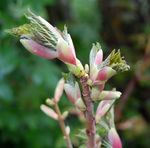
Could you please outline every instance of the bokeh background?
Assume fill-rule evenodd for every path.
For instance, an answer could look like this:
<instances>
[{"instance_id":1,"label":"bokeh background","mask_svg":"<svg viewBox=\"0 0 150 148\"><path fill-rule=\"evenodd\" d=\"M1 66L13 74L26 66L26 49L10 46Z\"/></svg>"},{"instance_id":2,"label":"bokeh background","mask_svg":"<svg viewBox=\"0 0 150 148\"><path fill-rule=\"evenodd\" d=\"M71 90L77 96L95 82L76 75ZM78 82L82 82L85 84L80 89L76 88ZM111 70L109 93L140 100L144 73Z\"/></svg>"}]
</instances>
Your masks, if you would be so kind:
<instances>
[{"instance_id":1,"label":"bokeh background","mask_svg":"<svg viewBox=\"0 0 150 148\"><path fill-rule=\"evenodd\" d=\"M5 148L9 147L14 148L64 148L65 146L58 124L39 110L40 104L44 102L47 97L52 97L57 82L61 77L61 71L67 72L66 68L62 63L57 60L49 61L42 59L31 54L20 45L18 38L10 36L3 31L6 29L11 28L28 22L24 17L24 13L29 8L38 15L42 16L60 29L63 29L63 25L66 24L73 39L77 54L79 58L84 64L88 62L88 58L92 43L99 41L104 51L105 58L113 49L121 49L121 52L131 67L130 71L119 74L110 80L106 87L111 90L114 87L123 92L122 98L118 100L116 106L116 118L117 128L125 148L150 148L150 1L148 0L0 0L0 147ZM82 127L81 123L75 115L69 115L67 122L71 127L71 136L76 146L78 144L73 135L78 133L78 127ZM62 111L69 109L71 105L64 95L60 103Z\"/></svg>"}]
</instances>

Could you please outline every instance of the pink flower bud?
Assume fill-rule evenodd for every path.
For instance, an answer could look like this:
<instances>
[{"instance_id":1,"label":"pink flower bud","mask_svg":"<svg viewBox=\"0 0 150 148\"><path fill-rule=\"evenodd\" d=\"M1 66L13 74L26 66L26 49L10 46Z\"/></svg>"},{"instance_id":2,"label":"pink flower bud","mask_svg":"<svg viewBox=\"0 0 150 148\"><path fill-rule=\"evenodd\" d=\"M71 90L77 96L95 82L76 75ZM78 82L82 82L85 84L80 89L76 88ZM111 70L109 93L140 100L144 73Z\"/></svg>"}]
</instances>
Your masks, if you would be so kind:
<instances>
[{"instance_id":1,"label":"pink flower bud","mask_svg":"<svg viewBox=\"0 0 150 148\"><path fill-rule=\"evenodd\" d=\"M72 40L70 36L67 32L67 31L66 27L65 30L63 33L59 31L40 16L37 16L33 13L29 11L27 15L25 16L30 20L30 24L29 25L21 26L17 28L15 28L15 33L21 36L20 42L22 43L24 47L32 53L41 57L48 59L52 59L57 58L65 63L70 64L76 65L76 56L75 51ZM24 30L19 33L18 34L19 30Z\"/></svg>"},{"instance_id":2,"label":"pink flower bud","mask_svg":"<svg viewBox=\"0 0 150 148\"><path fill-rule=\"evenodd\" d=\"M96 65L102 64L101 63L103 59L103 52L101 48L97 53L95 59L94 64L95 62L95 66Z\"/></svg>"},{"instance_id":3,"label":"pink flower bud","mask_svg":"<svg viewBox=\"0 0 150 148\"><path fill-rule=\"evenodd\" d=\"M96 123L98 123L102 117L106 114L114 102L116 100L104 100L100 102L97 108L95 117L96 119Z\"/></svg>"},{"instance_id":4,"label":"pink flower bud","mask_svg":"<svg viewBox=\"0 0 150 148\"><path fill-rule=\"evenodd\" d=\"M85 110L85 108L86 108L84 103L82 99L81 98L81 94L79 86L77 82L75 84L71 84L67 83L64 85L64 89L68 98L70 101L72 103L78 108L81 110Z\"/></svg>"},{"instance_id":5,"label":"pink flower bud","mask_svg":"<svg viewBox=\"0 0 150 148\"><path fill-rule=\"evenodd\" d=\"M33 40L28 36L24 36L26 35L22 36L21 35L20 41L25 48L32 53L38 56L48 59L53 59L58 57L58 53L54 50L53 50L41 45Z\"/></svg>"},{"instance_id":6,"label":"pink flower bud","mask_svg":"<svg viewBox=\"0 0 150 148\"><path fill-rule=\"evenodd\" d=\"M96 45L94 44L91 50L90 55L90 77L92 81L95 81L96 78L99 70L98 71L98 66L102 61L103 57L103 53L101 48L99 44Z\"/></svg>"},{"instance_id":7,"label":"pink flower bud","mask_svg":"<svg viewBox=\"0 0 150 148\"><path fill-rule=\"evenodd\" d=\"M119 136L115 128L111 128L109 131L108 135L108 139L112 147L113 148L122 148L122 144Z\"/></svg>"},{"instance_id":8,"label":"pink flower bud","mask_svg":"<svg viewBox=\"0 0 150 148\"><path fill-rule=\"evenodd\" d=\"M110 67L105 67L99 71L96 79L95 83L99 84L103 84L104 83L114 75L116 74L116 71L114 70Z\"/></svg>"},{"instance_id":9,"label":"pink flower bud","mask_svg":"<svg viewBox=\"0 0 150 148\"><path fill-rule=\"evenodd\" d=\"M64 87L64 79L62 79L64 78L60 79L55 90L54 98L55 102L59 102L60 99L62 95Z\"/></svg>"},{"instance_id":10,"label":"pink flower bud","mask_svg":"<svg viewBox=\"0 0 150 148\"><path fill-rule=\"evenodd\" d=\"M101 48L99 44L97 42L96 46L94 43L90 53L90 68L95 65L97 66L98 65L102 62L103 58L103 53Z\"/></svg>"},{"instance_id":11,"label":"pink flower bud","mask_svg":"<svg viewBox=\"0 0 150 148\"><path fill-rule=\"evenodd\" d=\"M76 56L74 50L74 48L68 45L68 44L64 39L60 38L58 41L56 48L58 52L58 59L59 59L64 62L67 63L71 64L76 65Z\"/></svg>"},{"instance_id":12,"label":"pink flower bud","mask_svg":"<svg viewBox=\"0 0 150 148\"><path fill-rule=\"evenodd\" d=\"M56 120L58 120L58 116L55 111L50 108L49 107L45 105L41 105L41 107L40 107L43 112L50 117Z\"/></svg>"}]
</instances>

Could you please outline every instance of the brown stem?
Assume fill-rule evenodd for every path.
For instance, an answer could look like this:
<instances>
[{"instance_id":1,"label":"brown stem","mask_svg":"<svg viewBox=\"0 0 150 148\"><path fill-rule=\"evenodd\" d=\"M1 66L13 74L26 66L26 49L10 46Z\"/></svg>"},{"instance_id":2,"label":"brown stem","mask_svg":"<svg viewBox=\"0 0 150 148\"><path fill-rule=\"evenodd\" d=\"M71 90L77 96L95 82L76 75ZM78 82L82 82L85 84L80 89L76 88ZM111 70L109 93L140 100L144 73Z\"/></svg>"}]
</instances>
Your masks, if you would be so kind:
<instances>
[{"instance_id":1,"label":"brown stem","mask_svg":"<svg viewBox=\"0 0 150 148\"><path fill-rule=\"evenodd\" d=\"M65 139L67 144L67 148L73 148L69 134L66 132L66 128L64 120L60 111L59 107L57 103L55 103L54 108L55 106L55 110L58 115L58 121L64 136L64 140Z\"/></svg>"},{"instance_id":2,"label":"brown stem","mask_svg":"<svg viewBox=\"0 0 150 148\"><path fill-rule=\"evenodd\" d=\"M87 85L88 77L89 76L84 76L80 78L80 82L82 86L82 93L83 97L86 107L85 116L87 123L86 129L86 133L88 138L87 143L87 148L96 148L96 142L95 138L96 132L95 122L94 111L94 106L90 96L90 88L88 84Z\"/></svg>"}]
</instances>

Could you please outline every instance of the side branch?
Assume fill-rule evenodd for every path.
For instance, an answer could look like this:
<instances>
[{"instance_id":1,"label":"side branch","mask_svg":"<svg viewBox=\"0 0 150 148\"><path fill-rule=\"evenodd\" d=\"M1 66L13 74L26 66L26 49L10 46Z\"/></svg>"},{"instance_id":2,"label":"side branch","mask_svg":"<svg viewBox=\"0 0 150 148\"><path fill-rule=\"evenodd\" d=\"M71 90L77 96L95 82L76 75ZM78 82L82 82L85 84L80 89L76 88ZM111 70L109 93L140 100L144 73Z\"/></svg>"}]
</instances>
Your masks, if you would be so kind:
<instances>
[{"instance_id":1,"label":"side branch","mask_svg":"<svg viewBox=\"0 0 150 148\"><path fill-rule=\"evenodd\" d=\"M95 137L96 133L95 121L94 112L94 106L90 96L90 88L88 84L87 85L88 77L89 76L84 76L80 78L80 82L82 86L82 93L83 97L86 107L85 116L87 123L86 131L88 139L87 144L87 148L96 148L96 141Z\"/></svg>"},{"instance_id":2,"label":"side branch","mask_svg":"<svg viewBox=\"0 0 150 148\"><path fill-rule=\"evenodd\" d=\"M67 148L73 148L69 134L68 132L67 134L66 127L64 121L64 120L60 111L59 107L57 103L54 104L54 105L56 113L58 114L58 121L59 123L64 136L65 141L66 139Z\"/></svg>"}]
</instances>

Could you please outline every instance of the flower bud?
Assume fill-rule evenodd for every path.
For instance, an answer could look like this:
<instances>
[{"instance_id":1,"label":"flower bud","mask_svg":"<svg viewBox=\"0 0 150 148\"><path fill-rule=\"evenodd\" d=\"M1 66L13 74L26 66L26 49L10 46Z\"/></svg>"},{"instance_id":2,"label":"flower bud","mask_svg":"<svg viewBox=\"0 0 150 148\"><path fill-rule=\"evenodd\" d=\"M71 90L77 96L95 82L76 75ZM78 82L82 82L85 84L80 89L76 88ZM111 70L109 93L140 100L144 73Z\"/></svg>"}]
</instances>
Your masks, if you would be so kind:
<instances>
[{"instance_id":1,"label":"flower bud","mask_svg":"<svg viewBox=\"0 0 150 148\"><path fill-rule=\"evenodd\" d=\"M71 64L67 64L67 66L70 72L75 75L75 76L80 77L86 74L85 73L83 66L79 60L77 58L76 60L76 65Z\"/></svg>"},{"instance_id":2,"label":"flower bud","mask_svg":"<svg viewBox=\"0 0 150 148\"><path fill-rule=\"evenodd\" d=\"M122 93L118 91L102 91L99 96L98 99L99 100L107 100L116 99L120 97Z\"/></svg>"},{"instance_id":3,"label":"flower bud","mask_svg":"<svg viewBox=\"0 0 150 148\"><path fill-rule=\"evenodd\" d=\"M67 125L65 129L67 134L68 136L70 133L70 127L68 126Z\"/></svg>"},{"instance_id":4,"label":"flower bud","mask_svg":"<svg viewBox=\"0 0 150 148\"><path fill-rule=\"evenodd\" d=\"M53 59L58 57L58 53L57 52L46 47L41 45L41 44L38 43L33 40L27 35L23 35L20 37L20 41L25 48L32 53L43 58L49 59Z\"/></svg>"},{"instance_id":5,"label":"flower bud","mask_svg":"<svg viewBox=\"0 0 150 148\"><path fill-rule=\"evenodd\" d=\"M53 106L55 103L53 99L48 98L47 100L46 98L46 103L51 106Z\"/></svg>"},{"instance_id":6,"label":"flower bud","mask_svg":"<svg viewBox=\"0 0 150 148\"><path fill-rule=\"evenodd\" d=\"M67 96L71 103L72 102L78 109L82 110L85 110L85 105L82 99L81 98L81 94L79 86L77 82L76 81L74 85L74 83L70 84L72 83L68 84L70 83L65 83L64 88L65 91Z\"/></svg>"},{"instance_id":7,"label":"flower bud","mask_svg":"<svg viewBox=\"0 0 150 148\"><path fill-rule=\"evenodd\" d=\"M104 100L100 102L97 108L95 117L96 119L96 123L98 123L102 117L106 114L114 102L116 100L112 99L114 100Z\"/></svg>"},{"instance_id":8,"label":"flower bud","mask_svg":"<svg viewBox=\"0 0 150 148\"><path fill-rule=\"evenodd\" d=\"M58 116L55 111L50 108L49 107L45 105L41 105L40 107L43 112L50 117L56 120L58 120Z\"/></svg>"},{"instance_id":9,"label":"flower bud","mask_svg":"<svg viewBox=\"0 0 150 148\"><path fill-rule=\"evenodd\" d=\"M97 87L92 87L91 93L91 97L93 101L97 100L101 92L100 91Z\"/></svg>"},{"instance_id":10,"label":"flower bud","mask_svg":"<svg viewBox=\"0 0 150 148\"><path fill-rule=\"evenodd\" d=\"M76 65L76 56L74 50L75 49L68 45L68 44L64 39L60 38L58 41L56 48L58 52L58 59L66 63L67 63L71 64Z\"/></svg>"},{"instance_id":11,"label":"flower bud","mask_svg":"<svg viewBox=\"0 0 150 148\"><path fill-rule=\"evenodd\" d=\"M63 33L59 31L45 20L41 17L36 15L30 11L26 14L27 19L29 19L30 23L6 31L14 35L18 35L20 37L20 41L27 50L36 55L47 59L52 59L57 58L65 63L76 65L76 57L75 50L73 45L72 40L70 36L67 32L67 30Z\"/></svg>"},{"instance_id":12,"label":"flower bud","mask_svg":"<svg viewBox=\"0 0 150 148\"><path fill-rule=\"evenodd\" d=\"M93 44L93 46L90 53L90 77L93 82L94 82L97 76L99 69L98 71L98 66L102 61L103 57L103 53L101 48L99 44L97 42L97 45Z\"/></svg>"},{"instance_id":13,"label":"flower bud","mask_svg":"<svg viewBox=\"0 0 150 148\"><path fill-rule=\"evenodd\" d=\"M65 82L63 78L61 79L60 79L57 85L55 90L54 99L56 103L59 102L60 99L62 95L64 87L64 84Z\"/></svg>"},{"instance_id":14,"label":"flower bud","mask_svg":"<svg viewBox=\"0 0 150 148\"><path fill-rule=\"evenodd\" d=\"M86 109L86 107L82 99L83 98L78 98L75 103L75 106L77 106L79 110L80 109L81 111L85 111Z\"/></svg>"},{"instance_id":15,"label":"flower bud","mask_svg":"<svg viewBox=\"0 0 150 148\"><path fill-rule=\"evenodd\" d=\"M108 138L110 145L111 143L112 148L122 148L122 144L119 136L115 128L111 128L108 133Z\"/></svg>"},{"instance_id":16,"label":"flower bud","mask_svg":"<svg viewBox=\"0 0 150 148\"><path fill-rule=\"evenodd\" d=\"M62 115L63 119L66 119L68 116L69 112L67 111L65 111L65 113L64 111Z\"/></svg>"},{"instance_id":17,"label":"flower bud","mask_svg":"<svg viewBox=\"0 0 150 148\"><path fill-rule=\"evenodd\" d=\"M98 84L103 84L104 83L114 75L116 74L116 71L112 69L112 68L107 66L107 67L102 68L98 73L95 83Z\"/></svg>"},{"instance_id":18,"label":"flower bud","mask_svg":"<svg viewBox=\"0 0 150 148\"><path fill-rule=\"evenodd\" d=\"M97 66L98 65L102 62L103 58L103 53L101 48L98 42L96 45L94 43L90 53L90 68L95 65Z\"/></svg>"}]
</instances>

